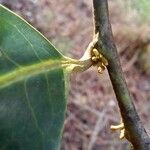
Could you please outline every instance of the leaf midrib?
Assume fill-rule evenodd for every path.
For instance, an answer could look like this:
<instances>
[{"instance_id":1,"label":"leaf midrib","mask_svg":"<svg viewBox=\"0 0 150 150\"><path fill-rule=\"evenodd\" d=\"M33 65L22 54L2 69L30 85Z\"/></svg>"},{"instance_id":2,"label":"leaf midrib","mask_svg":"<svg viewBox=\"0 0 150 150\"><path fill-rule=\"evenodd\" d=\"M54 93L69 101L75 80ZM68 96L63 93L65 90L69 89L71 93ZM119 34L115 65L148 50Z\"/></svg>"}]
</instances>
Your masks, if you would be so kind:
<instances>
[{"instance_id":1,"label":"leaf midrib","mask_svg":"<svg viewBox=\"0 0 150 150\"><path fill-rule=\"evenodd\" d=\"M59 68L63 68L67 67L69 63L68 61L63 59L61 61L60 59L58 60L54 59L56 60L51 60L43 61L39 63L30 65L28 66L20 67L14 70L3 75L0 75L0 88L2 88L6 86L10 86L9 85L14 83L18 81L25 80L23 79L29 78L33 76L35 76L39 74L47 72L51 70Z\"/></svg>"},{"instance_id":2,"label":"leaf midrib","mask_svg":"<svg viewBox=\"0 0 150 150\"><path fill-rule=\"evenodd\" d=\"M42 73L48 72L52 70L60 68L65 69L66 69L66 71L70 72L74 70L76 71L74 72L82 71L90 67L91 65L91 61L89 60L80 60L72 59L67 57L63 57L60 59L51 59L43 61L39 63L34 64L26 66L22 66L17 68L16 69L2 75L0 75L0 88L3 88L19 81L24 80Z\"/></svg>"}]
</instances>

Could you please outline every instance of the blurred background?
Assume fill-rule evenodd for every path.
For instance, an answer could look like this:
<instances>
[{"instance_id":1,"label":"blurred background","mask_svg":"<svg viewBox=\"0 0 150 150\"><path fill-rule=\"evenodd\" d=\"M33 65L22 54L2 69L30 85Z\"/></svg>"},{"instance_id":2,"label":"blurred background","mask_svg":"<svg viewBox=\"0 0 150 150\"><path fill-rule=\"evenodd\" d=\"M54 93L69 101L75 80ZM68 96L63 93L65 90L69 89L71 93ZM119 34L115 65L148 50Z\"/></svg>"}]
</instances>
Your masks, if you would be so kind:
<instances>
[{"instance_id":1,"label":"blurred background","mask_svg":"<svg viewBox=\"0 0 150 150\"><path fill-rule=\"evenodd\" d=\"M119 139L119 132L114 133L110 129L110 125L120 123L120 115L117 103L107 71L102 74L98 74L96 68L90 68L89 70L83 73L72 75L71 80L68 102L68 108L66 117L63 137L62 142L61 150L125 150L129 149L127 141ZM150 0L108 0L109 2L110 18L115 40L117 46L126 80L131 93L134 99L134 103L142 121L149 135L150 135ZM75 58L80 58L83 54L90 41L92 40L93 29L92 6L92 0L0 0L0 2L23 17L40 31L65 55Z\"/></svg>"}]
</instances>

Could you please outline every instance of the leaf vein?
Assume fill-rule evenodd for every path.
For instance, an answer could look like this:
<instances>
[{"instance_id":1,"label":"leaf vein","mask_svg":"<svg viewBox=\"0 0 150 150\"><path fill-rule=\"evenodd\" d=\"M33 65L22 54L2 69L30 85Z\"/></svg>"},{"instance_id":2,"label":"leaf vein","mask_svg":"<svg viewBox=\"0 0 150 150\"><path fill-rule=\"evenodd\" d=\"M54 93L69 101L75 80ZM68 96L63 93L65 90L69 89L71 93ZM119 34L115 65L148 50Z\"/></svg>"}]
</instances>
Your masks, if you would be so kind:
<instances>
[{"instance_id":1,"label":"leaf vein","mask_svg":"<svg viewBox=\"0 0 150 150\"><path fill-rule=\"evenodd\" d=\"M4 53L4 49L0 48L2 49L0 49L2 54L4 55L6 59L12 63L17 67L23 67L21 65L12 59L11 58L5 51Z\"/></svg>"},{"instance_id":2,"label":"leaf vein","mask_svg":"<svg viewBox=\"0 0 150 150\"><path fill-rule=\"evenodd\" d=\"M34 110L33 111L32 107L29 97L27 89L27 78L24 82L25 95L26 97L27 104L31 112L31 116L32 115L35 126L43 138L43 136L44 134L38 125L38 123Z\"/></svg>"}]
</instances>

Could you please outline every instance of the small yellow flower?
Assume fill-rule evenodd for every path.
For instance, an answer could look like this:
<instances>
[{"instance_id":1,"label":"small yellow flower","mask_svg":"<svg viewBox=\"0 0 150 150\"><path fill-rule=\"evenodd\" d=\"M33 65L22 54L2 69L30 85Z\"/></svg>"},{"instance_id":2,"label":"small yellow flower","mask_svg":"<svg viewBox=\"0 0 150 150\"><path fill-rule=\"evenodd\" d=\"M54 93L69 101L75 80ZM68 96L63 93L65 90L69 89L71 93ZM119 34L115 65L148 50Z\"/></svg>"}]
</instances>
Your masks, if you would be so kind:
<instances>
[{"instance_id":1,"label":"small yellow flower","mask_svg":"<svg viewBox=\"0 0 150 150\"><path fill-rule=\"evenodd\" d=\"M93 64L97 66L99 74L100 73L101 73L105 70L107 65L108 65L108 62L106 58L100 53L99 52L98 50L94 48L91 52L91 59L93 62Z\"/></svg>"}]
</instances>

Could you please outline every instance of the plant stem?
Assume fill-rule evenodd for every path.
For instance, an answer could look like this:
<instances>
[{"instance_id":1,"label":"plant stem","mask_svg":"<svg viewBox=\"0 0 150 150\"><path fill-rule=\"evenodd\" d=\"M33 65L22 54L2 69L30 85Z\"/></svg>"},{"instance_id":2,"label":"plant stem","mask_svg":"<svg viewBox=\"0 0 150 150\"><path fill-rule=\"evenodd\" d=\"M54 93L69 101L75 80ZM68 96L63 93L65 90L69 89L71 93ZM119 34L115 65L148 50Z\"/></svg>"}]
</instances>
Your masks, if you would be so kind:
<instances>
[{"instance_id":1,"label":"plant stem","mask_svg":"<svg viewBox=\"0 0 150 150\"><path fill-rule=\"evenodd\" d=\"M117 51L117 49L114 42L113 37L112 31L109 19L108 6L108 1L106 0L93 0L94 13L95 29L95 34L99 33L98 41L95 45L95 49L96 48L105 56L108 61L109 64L107 68L108 68L109 75L113 86L120 109L121 114L122 118L125 128L125 136L128 141L132 144L135 150L150 150L150 139L144 128L136 111L135 107L133 103L132 97L129 92L123 74L119 58Z\"/></svg>"}]
</instances>

